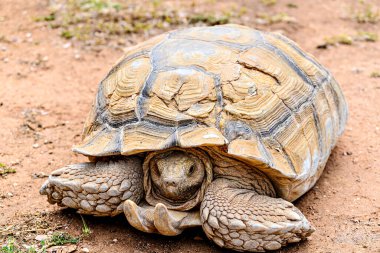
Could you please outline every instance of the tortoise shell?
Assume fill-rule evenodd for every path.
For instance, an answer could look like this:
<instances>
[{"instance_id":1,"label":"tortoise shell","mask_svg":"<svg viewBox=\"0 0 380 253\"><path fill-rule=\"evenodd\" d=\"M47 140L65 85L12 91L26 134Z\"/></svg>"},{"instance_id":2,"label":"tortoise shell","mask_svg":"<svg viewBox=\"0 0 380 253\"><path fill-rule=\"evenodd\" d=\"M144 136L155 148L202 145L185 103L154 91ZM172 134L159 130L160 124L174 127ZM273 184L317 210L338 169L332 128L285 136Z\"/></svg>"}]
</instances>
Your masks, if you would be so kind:
<instances>
[{"instance_id":1,"label":"tortoise shell","mask_svg":"<svg viewBox=\"0 0 380 253\"><path fill-rule=\"evenodd\" d=\"M293 201L312 187L320 176L339 135L343 132L347 117L347 107L342 91L330 73L311 56L305 53L293 42L279 34L262 32L238 25L222 25L210 27L198 27L172 31L127 49L126 53L100 83L95 101L84 127L82 143L74 147L74 151L89 156L131 155L143 152L166 149L172 147L212 147L218 152L245 162L259 169L268 175L281 198Z\"/></svg>"}]
</instances>

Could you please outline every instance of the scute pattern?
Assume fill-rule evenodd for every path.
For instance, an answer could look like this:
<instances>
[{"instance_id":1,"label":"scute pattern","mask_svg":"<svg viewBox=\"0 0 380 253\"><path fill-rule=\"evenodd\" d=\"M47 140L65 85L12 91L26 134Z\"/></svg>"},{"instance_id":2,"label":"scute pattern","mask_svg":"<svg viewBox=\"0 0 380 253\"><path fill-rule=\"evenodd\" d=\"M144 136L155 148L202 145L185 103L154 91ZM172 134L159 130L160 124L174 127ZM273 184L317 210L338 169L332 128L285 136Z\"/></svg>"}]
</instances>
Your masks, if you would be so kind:
<instances>
[{"instance_id":1,"label":"scute pattern","mask_svg":"<svg viewBox=\"0 0 380 253\"><path fill-rule=\"evenodd\" d=\"M217 100L214 98L212 98L212 91L214 88L214 81L213 77L202 72L193 69L181 68L159 73L155 82L156 83L163 84L152 87L152 92L158 96L159 98L164 99L166 103L170 103L174 99L178 109L182 111L189 109L192 105L208 97L212 100Z\"/></svg>"},{"instance_id":2,"label":"scute pattern","mask_svg":"<svg viewBox=\"0 0 380 253\"><path fill-rule=\"evenodd\" d=\"M267 174L272 181L280 197L292 202L313 186L322 172L331 151L344 128L347 117L347 106L340 88L330 73L311 56L307 55L293 42L281 35L261 32L238 25L222 25L224 26L190 28L176 31L154 38L127 50L126 54L100 84L97 98L85 125L82 142L73 150L89 156L126 155L178 146L185 148L211 146L220 152L251 164Z\"/></svg>"}]
</instances>

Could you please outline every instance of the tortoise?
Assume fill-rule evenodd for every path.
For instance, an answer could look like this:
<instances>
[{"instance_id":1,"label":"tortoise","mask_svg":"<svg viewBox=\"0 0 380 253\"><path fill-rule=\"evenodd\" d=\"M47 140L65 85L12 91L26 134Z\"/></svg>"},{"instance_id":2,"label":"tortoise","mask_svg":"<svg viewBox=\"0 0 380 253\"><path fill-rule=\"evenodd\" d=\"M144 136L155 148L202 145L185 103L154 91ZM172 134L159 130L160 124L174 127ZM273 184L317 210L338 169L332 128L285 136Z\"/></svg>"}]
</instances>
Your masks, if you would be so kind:
<instances>
[{"instance_id":1,"label":"tortoise","mask_svg":"<svg viewBox=\"0 0 380 253\"><path fill-rule=\"evenodd\" d=\"M309 190L321 175L332 149L343 131L347 120L347 104L338 84L329 72L310 55L303 52L294 42L279 34L259 31L243 26L230 24L210 27L196 27L171 31L148 40L126 50L125 54L100 83L93 106L85 123L81 142L72 151L89 157L90 162L66 166L53 172L40 190L40 194L46 194L50 203L77 209L79 213L100 216L111 216L123 213L132 226L142 231L172 236L180 234L185 228L201 226L208 238L220 246L240 251L262 251L278 249L288 244L306 239L315 229L300 211L291 203Z\"/></svg>"}]
</instances>

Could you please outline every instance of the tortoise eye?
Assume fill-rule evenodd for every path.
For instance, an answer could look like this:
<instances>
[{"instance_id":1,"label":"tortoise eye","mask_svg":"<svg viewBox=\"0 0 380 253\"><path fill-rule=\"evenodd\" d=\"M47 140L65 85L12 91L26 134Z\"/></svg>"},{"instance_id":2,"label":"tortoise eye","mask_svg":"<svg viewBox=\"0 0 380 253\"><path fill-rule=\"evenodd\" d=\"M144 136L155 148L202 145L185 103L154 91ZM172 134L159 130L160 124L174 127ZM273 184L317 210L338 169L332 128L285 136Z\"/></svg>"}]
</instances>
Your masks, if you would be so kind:
<instances>
[{"instance_id":1,"label":"tortoise eye","mask_svg":"<svg viewBox=\"0 0 380 253\"><path fill-rule=\"evenodd\" d=\"M196 166L192 165L189 170L188 174L190 175L194 172L195 168L195 167Z\"/></svg>"}]
</instances>

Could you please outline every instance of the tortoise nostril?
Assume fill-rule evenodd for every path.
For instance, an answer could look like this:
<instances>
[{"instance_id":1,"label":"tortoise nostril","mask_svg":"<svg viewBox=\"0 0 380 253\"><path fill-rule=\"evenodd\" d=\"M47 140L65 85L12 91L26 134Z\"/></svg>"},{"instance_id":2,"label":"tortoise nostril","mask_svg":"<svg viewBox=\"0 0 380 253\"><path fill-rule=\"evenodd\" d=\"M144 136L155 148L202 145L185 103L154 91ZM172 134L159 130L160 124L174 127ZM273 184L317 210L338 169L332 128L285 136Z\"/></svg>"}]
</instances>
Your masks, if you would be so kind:
<instances>
[{"instance_id":1,"label":"tortoise nostril","mask_svg":"<svg viewBox=\"0 0 380 253\"><path fill-rule=\"evenodd\" d=\"M165 182L164 183L166 187L172 186L176 187L178 183L176 183L178 182L172 179L167 179L163 181Z\"/></svg>"}]
</instances>

